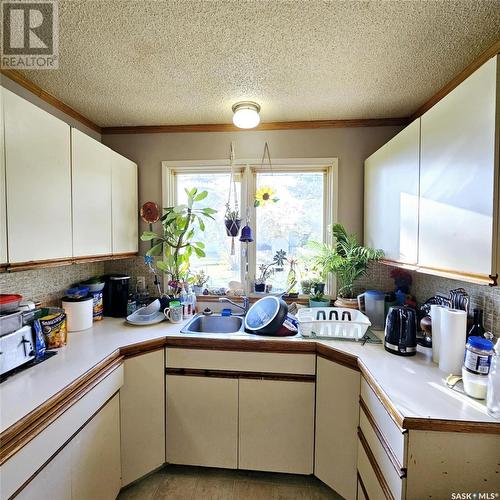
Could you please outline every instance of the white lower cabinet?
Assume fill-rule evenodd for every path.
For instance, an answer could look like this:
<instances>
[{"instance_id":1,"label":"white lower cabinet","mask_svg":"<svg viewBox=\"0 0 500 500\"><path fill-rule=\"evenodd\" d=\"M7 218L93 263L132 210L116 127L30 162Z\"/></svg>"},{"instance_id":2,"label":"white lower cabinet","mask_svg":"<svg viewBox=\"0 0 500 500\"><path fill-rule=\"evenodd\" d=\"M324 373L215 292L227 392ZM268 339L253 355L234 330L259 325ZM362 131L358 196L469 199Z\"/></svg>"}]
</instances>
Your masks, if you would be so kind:
<instances>
[{"instance_id":1,"label":"white lower cabinet","mask_svg":"<svg viewBox=\"0 0 500 500\"><path fill-rule=\"evenodd\" d=\"M68 443L55 454L16 497L20 500L38 500L42 499L59 500L114 500L118 495L121 485L120 435L119 394L115 394Z\"/></svg>"},{"instance_id":2,"label":"white lower cabinet","mask_svg":"<svg viewBox=\"0 0 500 500\"><path fill-rule=\"evenodd\" d=\"M68 445L59 452L38 474L20 493L15 500L39 500L43 499L58 500L71 500L71 470L72 446Z\"/></svg>"},{"instance_id":3,"label":"white lower cabinet","mask_svg":"<svg viewBox=\"0 0 500 500\"><path fill-rule=\"evenodd\" d=\"M249 379L239 379L239 468L243 469L304 474L313 474L314 441L314 410L315 388L314 380L306 382L281 380Z\"/></svg>"},{"instance_id":4,"label":"white lower cabinet","mask_svg":"<svg viewBox=\"0 0 500 500\"><path fill-rule=\"evenodd\" d=\"M119 395L115 395L74 438L71 444L72 450L71 468L72 500L114 500L118 494L121 487L120 434Z\"/></svg>"},{"instance_id":5,"label":"white lower cabinet","mask_svg":"<svg viewBox=\"0 0 500 500\"><path fill-rule=\"evenodd\" d=\"M126 359L124 366L124 384L120 391L121 443L122 473L122 486L127 485L159 467L165 462L165 443L164 372L164 349Z\"/></svg>"},{"instance_id":6,"label":"white lower cabinet","mask_svg":"<svg viewBox=\"0 0 500 500\"><path fill-rule=\"evenodd\" d=\"M359 419L359 410L360 376L359 372L318 356L317 363L315 459L315 467L314 472L317 477L345 498L349 500L356 498L357 430Z\"/></svg>"},{"instance_id":7,"label":"white lower cabinet","mask_svg":"<svg viewBox=\"0 0 500 500\"><path fill-rule=\"evenodd\" d=\"M166 423L166 458L168 463L228 468L237 469L238 417L238 379L198 376L166 375L166 406L167 410Z\"/></svg>"}]
</instances>

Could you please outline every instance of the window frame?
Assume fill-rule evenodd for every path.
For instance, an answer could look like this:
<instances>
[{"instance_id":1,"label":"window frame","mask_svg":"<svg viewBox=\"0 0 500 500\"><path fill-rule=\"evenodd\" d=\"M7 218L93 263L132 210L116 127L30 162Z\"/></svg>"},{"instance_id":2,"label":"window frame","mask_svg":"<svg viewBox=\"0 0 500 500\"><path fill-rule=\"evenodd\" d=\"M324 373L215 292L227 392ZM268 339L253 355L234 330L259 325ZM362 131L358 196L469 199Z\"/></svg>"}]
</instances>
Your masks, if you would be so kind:
<instances>
[{"instance_id":1,"label":"window frame","mask_svg":"<svg viewBox=\"0 0 500 500\"><path fill-rule=\"evenodd\" d=\"M256 174L260 172L324 172L323 195L323 242L332 244L331 225L338 221L338 157L330 158L294 158L272 159L272 169L267 165L261 167L261 160L255 159L237 159L233 162L233 166L241 175L241 190L240 211L243 220L248 206L250 214L250 226L256 231L256 209L253 204L256 188ZM162 161L162 207L176 205L176 174L203 173L225 173L230 171L230 164L229 159L219 160ZM255 245L248 245L249 275L248 283L244 283L244 268L246 245L241 245L241 257L240 280L245 286L247 295L253 292L248 285L255 280L256 266L256 254ZM330 276L326 284L327 293L332 294L336 289L334 276Z\"/></svg>"}]
</instances>

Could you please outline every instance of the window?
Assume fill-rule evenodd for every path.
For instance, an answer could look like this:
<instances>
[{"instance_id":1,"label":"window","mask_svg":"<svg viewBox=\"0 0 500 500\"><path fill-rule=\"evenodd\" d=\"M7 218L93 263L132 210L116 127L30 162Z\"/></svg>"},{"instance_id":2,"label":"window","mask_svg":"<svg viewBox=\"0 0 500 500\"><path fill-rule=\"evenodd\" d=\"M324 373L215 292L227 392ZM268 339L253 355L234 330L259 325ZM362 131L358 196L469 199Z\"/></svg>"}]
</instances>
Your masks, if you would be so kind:
<instances>
[{"instance_id":1,"label":"window","mask_svg":"<svg viewBox=\"0 0 500 500\"><path fill-rule=\"evenodd\" d=\"M286 251L287 258L302 260L309 240L330 241L328 228L336 219L337 158L326 159L273 160L273 168L262 168L259 161L244 160L238 161L236 171L238 200L244 226L246 210L248 206L255 242L248 245L249 281L253 282L258 274L258 265L270 263L278 250ZM230 280L244 282L245 252L247 246L235 238L235 255L231 255L231 238L226 235L224 224L224 214L229 189L230 171L228 161L208 161L204 162L163 162L163 190L164 206L185 202L185 189L197 188L209 192L202 205L217 209L216 220L206 224L206 232L197 235L197 240L205 242L206 258L192 257L190 265L193 272L203 270L210 276L209 287L227 287ZM272 285L274 292L286 289L289 266L285 263L283 270L276 273L266 282ZM257 190L263 187L272 188L279 201L263 204L255 208L254 201Z\"/></svg>"}]
</instances>

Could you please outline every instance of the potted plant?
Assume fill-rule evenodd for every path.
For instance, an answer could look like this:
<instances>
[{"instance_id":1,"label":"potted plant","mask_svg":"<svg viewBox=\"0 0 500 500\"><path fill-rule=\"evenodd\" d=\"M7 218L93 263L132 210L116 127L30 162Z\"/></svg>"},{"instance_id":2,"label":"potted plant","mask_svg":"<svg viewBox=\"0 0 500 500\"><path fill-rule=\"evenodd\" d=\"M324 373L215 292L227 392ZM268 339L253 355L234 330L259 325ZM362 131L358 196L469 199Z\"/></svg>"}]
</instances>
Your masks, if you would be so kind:
<instances>
[{"instance_id":1,"label":"potted plant","mask_svg":"<svg viewBox=\"0 0 500 500\"><path fill-rule=\"evenodd\" d=\"M141 241L153 241L153 247L147 252L147 256L163 256L162 260L156 262L157 269L166 274L167 282L166 293L172 297L178 297L182 291L184 283L188 280L190 257L194 254L200 257L205 257L204 244L199 241L194 241L195 229L203 232L205 228L205 219L214 219L213 215L218 211L211 208L196 208L195 205L207 197L207 191L198 192L197 187L190 190L186 189L186 193L188 197L187 203L163 209L164 213L160 219L163 229L163 234L158 234L152 231L145 231L141 236Z\"/></svg>"},{"instance_id":2,"label":"potted plant","mask_svg":"<svg viewBox=\"0 0 500 500\"><path fill-rule=\"evenodd\" d=\"M301 290L304 295L310 295L312 289L313 281L314 280L308 279L304 279L300 281L301 289Z\"/></svg>"},{"instance_id":3,"label":"potted plant","mask_svg":"<svg viewBox=\"0 0 500 500\"><path fill-rule=\"evenodd\" d=\"M231 210L228 206L226 209L224 220L227 236L234 237L238 236L240 230L241 224L241 219L238 210Z\"/></svg>"},{"instance_id":4,"label":"potted plant","mask_svg":"<svg viewBox=\"0 0 500 500\"><path fill-rule=\"evenodd\" d=\"M319 291L312 291L310 296L309 299L309 307L313 308L316 307L328 307L330 304L330 299L325 296L324 293L318 290Z\"/></svg>"},{"instance_id":5,"label":"potted plant","mask_svg":"<svg viewBox=\"0 0 500 500\"><path fill-rule=\"evenodd\" d=\"M202 295L204 291L204 287L209 280L209 276L206 274L204 270L197 271L189 280L191 284L192 282L193 288L193 290L196 295Z\"/></svg>"},{"instance_id":6,"label":"potted plant","mask_svg":"<svg viewBox=\"0 0 500 500\"><path fill-rule=\"evenodd\" d=\"M381 250L364 247L358 243L357 238L354 234L348 234L345 228L340 224L334 224L332 227L332 234L335 242L331 245L317 242L311 242L310 247L317 253L313 258L314 266L325 280L330 273L335 274L337 281L337 298L335 305L341 307L357 308L357 301L355 297L354 286L356 281L366 274L370 262L378 260L383 257L383 251Z\"/></svg>"},{"instance_id":7,"label":"potted plant","mask_svg":"<svg viewBox=\"0 0 500 500\"><path fill-rule=\"evenodd\" d=\"M282 272L284 269L284 263L289 261L286 256L286 251L282 250L278 250L274 256L272 262L268 264L263 264L259 265L259 274L255 281L255 292L260 293L267 291L270 291L272 287L266 288L266 281L276 272Z\"/></svg>"}]
</instances>

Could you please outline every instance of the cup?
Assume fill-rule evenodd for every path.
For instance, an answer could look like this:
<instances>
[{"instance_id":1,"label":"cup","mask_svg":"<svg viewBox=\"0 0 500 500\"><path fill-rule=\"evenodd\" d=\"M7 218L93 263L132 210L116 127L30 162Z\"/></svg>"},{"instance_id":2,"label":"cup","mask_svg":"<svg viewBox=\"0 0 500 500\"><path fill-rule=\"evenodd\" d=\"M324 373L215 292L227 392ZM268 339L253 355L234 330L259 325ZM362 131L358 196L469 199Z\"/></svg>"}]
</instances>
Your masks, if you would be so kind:
<instances>
[{"instance_id":1,"label":"cup","mask_svg":"<svg viewBox=\"0 0 500 500\"><path fill-rule=\"evenodd\" d=\"M173 323L181 323L183 319L183 309L182 305L178 305L180 306L174 306L165 308L164 310L164 314L167 320L168 320Z\"/></svg>"}]
</instances>

